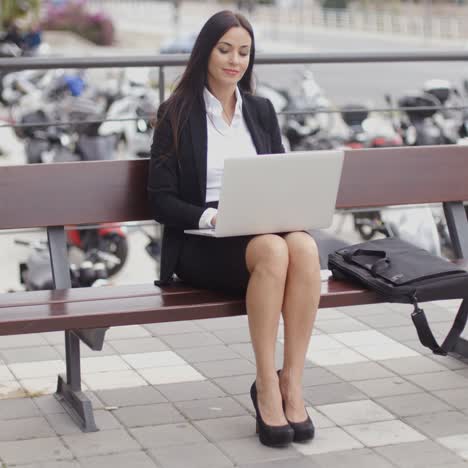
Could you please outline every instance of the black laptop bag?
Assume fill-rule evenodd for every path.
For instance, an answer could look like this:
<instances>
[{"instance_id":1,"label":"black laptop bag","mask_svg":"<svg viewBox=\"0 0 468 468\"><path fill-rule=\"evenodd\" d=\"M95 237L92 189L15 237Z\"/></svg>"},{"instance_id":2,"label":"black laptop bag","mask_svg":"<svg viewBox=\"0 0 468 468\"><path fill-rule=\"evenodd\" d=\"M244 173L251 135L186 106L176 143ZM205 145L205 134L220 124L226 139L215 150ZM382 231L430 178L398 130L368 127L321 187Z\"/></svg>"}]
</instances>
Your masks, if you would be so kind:
<instances>
[{"instance_id":1,"label":"black laptop bag","mask_svg":"<svg viewBox=\"0 0 468 468\"><path fill-rule=\"evenodd\" d=\"M418 247L396 238L383 238L341 248L329 255L328 266L335 279L357 281L366 287L375 291L387 302L408 303L415 305L412 317L421 343L432 350L436 354L444 355L453 350L465 326L468 316L468 271L440 257L435 256ZM430 328L424 312L419 306L419 302L459 298L463 299L453 325L442 345L438 344Z\"/></svg>"}]
</instances>

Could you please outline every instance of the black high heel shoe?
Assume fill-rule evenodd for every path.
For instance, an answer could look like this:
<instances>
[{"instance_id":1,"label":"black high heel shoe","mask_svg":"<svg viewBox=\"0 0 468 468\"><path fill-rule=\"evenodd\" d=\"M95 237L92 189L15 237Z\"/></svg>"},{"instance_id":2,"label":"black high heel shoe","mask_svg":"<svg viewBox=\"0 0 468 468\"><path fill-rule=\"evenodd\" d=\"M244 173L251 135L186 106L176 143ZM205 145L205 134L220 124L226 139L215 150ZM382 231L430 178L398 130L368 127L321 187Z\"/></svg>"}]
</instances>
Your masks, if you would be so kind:
<instances>
[{"instance_id":1,"label":"black high heel shoe","mask_svg":"<svg viewBox=\"0 0 468 468\"><path fill-rule=\"evenodd\" d=\"M291 443L294 438L294 432L292 428L289 424L278 426L267 425L263 420L258 407L256 383L255 380L251 387L250 392L251 397L256 413L256 431L259 435L260 442L266 446L275 447L283 447Z\"/></svg>"},{"instance_id":2,"label":"black high heel shoe","mask_svg":"<svg viewBox=\"0 0 468 468\"><path fill-rule=\"evenodd\" d=\"M287 418L285 410L285 402L283 399L283 409L285 413L286 418L289 424L292 428L294 432L294 442L304 442L313 439L315 435L315 428L311 419L306 409L305 409L307 417L304 421L300 422L292 422L289 420ZM277 370L278 377L280 377L281 370Z\"/></svg>"}]
</instances>

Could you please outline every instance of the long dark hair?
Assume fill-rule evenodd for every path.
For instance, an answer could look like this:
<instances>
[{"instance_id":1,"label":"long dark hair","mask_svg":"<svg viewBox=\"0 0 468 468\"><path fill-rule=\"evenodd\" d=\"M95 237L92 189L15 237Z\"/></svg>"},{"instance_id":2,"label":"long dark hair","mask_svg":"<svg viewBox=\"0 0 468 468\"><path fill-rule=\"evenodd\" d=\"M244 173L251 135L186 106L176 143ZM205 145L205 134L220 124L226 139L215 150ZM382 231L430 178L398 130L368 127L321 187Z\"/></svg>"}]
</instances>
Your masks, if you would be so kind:
<instances>
[{"instance_id":1,"label":"long dark hair","mask_svg":"<svg viewBox=\"0 0 468 468\"><path fill-rule=\"evenodd\" d=\"M247 70L238 84L241 90L251 94L253 89L252 80L252 72L255 56L255 45L253 29L248 20L242 14L224 10L215 14L205 23L197 37L184 73L172 94L161 106L156 125L164 119L168 118L173 132L173 142L171 150L177 155L180 134L181 130L186 123L194 105L197 101L204 108L203 92L207 81L208 62L212 51L222 36L233 27L242 27L248 32L251 38L251 43L249 63Z\"/></svg>"}]
</instances>

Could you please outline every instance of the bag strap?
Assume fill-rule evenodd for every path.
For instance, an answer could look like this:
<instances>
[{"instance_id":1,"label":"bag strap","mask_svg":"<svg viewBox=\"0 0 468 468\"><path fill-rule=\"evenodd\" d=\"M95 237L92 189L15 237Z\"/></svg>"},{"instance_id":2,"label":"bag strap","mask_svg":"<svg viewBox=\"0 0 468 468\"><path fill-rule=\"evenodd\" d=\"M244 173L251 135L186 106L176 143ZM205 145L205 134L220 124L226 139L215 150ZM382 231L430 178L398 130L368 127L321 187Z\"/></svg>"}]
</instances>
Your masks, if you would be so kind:
<instances>
[{"instance_id":1,"label":"bag strap","mask_svg":"<svg viewBox=\"0 0 468 468\"><path fill-rule=\"evenodd\" d=\"M415 308L412 314L412 319L417 331L421 343L432 350L434 354L442 355L446 355L453 350L459 338L465 327L468 317L468 302L465 298L461 304L453 325L442 345L438 344L430 328L425 314L423 309L419 308L417 302L413 303Z\"/></svg>"},{"instance_id":2,"label":"bag strap","mask_svg":"<svg viewBox=\"0 0 468 468\"><path fill-rule=\"evenodd\" d=\"M343 256L344 260L349 263L353 262L353 257L362 256L370 256L379 257L379 261L378 259L373 265L372 263L371 271L372 275L376 276L378 267L379 268L384 264L388 267L390 264L390 260L387 255L386 251L380 250L357 249L355 251L347 253Z\"/></svg>"}]
</instances>

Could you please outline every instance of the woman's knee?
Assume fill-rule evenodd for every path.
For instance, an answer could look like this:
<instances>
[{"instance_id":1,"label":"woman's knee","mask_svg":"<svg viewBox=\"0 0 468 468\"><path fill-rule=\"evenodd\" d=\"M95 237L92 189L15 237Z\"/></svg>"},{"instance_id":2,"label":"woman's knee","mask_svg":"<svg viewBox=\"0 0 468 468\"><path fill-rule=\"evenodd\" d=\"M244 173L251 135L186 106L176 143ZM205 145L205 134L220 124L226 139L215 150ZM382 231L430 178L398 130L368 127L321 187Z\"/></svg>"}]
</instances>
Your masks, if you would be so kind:
<instances>
[{"instance_id":1,"label":"woman's knee","mask_svg":"<svg viewBox=\"0 0 468 468\"><path fill-rule=\"evenodd\" d=\"M295 232L285 235L285 241L288 247L289 261L290 267L298 268L307 271L315 271L320 268L320 258L317 244L311 235L305 232Z\"/></svg>"},{"instance_id":2,"label":"woman's knee","mask_svg":"<svg viewBox=\"0 0 468 468\"><path fill-rule=\"evenodd\" d=\"M288 246L286 242L282 237L272 234L258 235L252 239L247 246L246 253L246 261L247 267L250 273L259 269L269 274L285 278L287 272L289 260Z\"/></svg>"}]
</instances>

